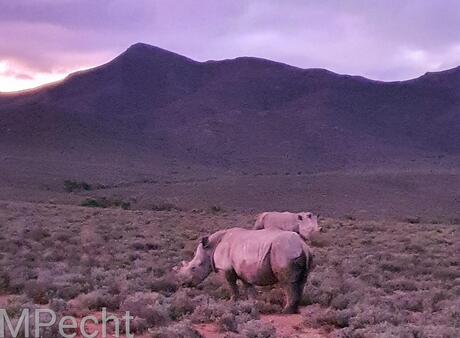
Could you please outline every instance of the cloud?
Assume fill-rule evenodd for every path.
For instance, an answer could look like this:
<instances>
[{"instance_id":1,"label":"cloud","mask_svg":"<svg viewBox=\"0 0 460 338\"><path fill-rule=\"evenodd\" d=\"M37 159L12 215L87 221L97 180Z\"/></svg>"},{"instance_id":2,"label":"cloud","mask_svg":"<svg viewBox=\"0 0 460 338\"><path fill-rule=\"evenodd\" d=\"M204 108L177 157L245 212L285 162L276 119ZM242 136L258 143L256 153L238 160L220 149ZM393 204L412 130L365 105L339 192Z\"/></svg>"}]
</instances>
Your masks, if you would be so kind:
<instances>
[{"instance_id":1,"label":"cloud","mask_svg":"<svg viewBox=\"0 0 460 338\"><path fill-rule=\"evenodd\" d=\"M423 0L411 2L366 0L344 1L335 0L313 1L259 1L209 0L195 1L97 0L17 0L0 2L0 59L22 66L18 71L33 77L35 73L63 73L103 63L114 57L135 42L146 42L200 60L231 58L244 55L264 57L305 68L316 67L327 68L335 72L362 75L373 79L394 80L413 78L426 72L451 68L460 64L459 48L460 44L460 2L452 0L438 1Z\"/></svg>"}]
</instances>

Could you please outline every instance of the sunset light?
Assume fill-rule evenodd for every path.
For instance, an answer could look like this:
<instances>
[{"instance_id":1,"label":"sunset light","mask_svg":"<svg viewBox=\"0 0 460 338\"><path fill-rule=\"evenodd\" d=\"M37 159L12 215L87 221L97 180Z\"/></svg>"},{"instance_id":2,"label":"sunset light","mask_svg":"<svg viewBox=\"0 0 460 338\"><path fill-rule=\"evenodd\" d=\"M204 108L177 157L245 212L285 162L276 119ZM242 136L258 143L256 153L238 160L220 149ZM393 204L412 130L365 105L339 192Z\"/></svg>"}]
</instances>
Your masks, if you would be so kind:
<instances>
[{"instance_id":1,"label":"sunset light","mask_svg":"<svg viewBox=\"0 0 460 338\"><path fill-rule=\"evenodd\" d=\"M29 89L37 87L42 85L60 80L66 77L67 73L62 72L40 73L34 73L30 74L21 72L18 72L16 68L6 61L0 61L0 92L11 92Z\"/></svg>"}]
</instances>

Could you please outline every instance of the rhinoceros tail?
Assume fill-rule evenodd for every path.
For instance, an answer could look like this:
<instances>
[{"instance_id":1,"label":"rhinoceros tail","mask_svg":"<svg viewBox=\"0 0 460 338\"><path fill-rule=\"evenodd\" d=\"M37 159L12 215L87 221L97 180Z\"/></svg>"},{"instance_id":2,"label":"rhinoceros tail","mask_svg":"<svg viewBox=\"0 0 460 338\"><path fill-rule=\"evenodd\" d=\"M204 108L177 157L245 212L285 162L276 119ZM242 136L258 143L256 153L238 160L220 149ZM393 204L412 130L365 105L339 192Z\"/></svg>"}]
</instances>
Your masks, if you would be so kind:
<instances>
[{"instance_id":1,"label":"rhinoceros tail","mask_svg":"<svg viewBox=\"0 0 460 338\"><path fill-rule=\"evenodd\" d=\"M256 230L264 229L264 219L267 213L266 212L262 212L264 213L261 213L257 216L253 229Z\"/></svg>"}]
</instances>

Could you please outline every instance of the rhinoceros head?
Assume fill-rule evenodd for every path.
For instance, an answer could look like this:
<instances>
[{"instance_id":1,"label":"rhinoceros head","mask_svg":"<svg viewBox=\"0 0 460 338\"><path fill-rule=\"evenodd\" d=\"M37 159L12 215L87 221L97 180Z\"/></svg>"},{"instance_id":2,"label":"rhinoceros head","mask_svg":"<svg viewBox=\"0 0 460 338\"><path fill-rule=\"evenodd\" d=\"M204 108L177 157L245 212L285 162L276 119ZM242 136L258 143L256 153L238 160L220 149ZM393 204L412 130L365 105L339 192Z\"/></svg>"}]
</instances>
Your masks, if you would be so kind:
<instances>
[{"instance_id":1,"label":"rhinoceros head","mask_svg":"<svg viewBox=\"0 0 460 338\"><path fill-rule=\"evenodd\" d=\"M303 212L297 214L299 225L299 234L305 239L309 239L314 234L322 231L322 227L319 226L318 221L318 216L310 212Z\"/></svg>"},{"instance_id":2,"label":"rhinoceros head","mask_svg":"<svg viewBox=\"0 0 460 338\"><path fill-rule=\"evenodd\" d=\"M209 241L209 237L203 237L196 250L194 258L188 263L182 261L182 266L177 270L177 274L179 282L184 285L196 286L200 283L211 273L212 269L212 255L213 253Z\"/></svg>"}]
</instances>

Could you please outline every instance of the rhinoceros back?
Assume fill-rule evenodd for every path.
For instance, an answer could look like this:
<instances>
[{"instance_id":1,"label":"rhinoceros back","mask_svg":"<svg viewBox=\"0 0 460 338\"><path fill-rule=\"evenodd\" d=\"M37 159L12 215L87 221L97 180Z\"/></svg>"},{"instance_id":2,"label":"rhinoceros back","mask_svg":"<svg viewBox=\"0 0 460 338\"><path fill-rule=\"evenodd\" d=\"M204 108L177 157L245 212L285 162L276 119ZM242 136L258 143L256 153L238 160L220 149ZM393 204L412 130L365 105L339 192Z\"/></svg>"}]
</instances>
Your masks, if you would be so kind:
<instances>
[{"instance_id":1,"label":"rhinoceros back","mask_svg":"<svg viewBox=\"0 0 460 338\"><path fill-rule=\"evenodd\" d=\"M239 276L251 284L262 285L272 284L275 278L273 272L282 269L287 268L293 260L304 254L303 242L297 233L278 230L248 230L236 228L228 230L217 248L214 256L216 267L224 270L232 267Z\"/></svg>"}]
</instances>

